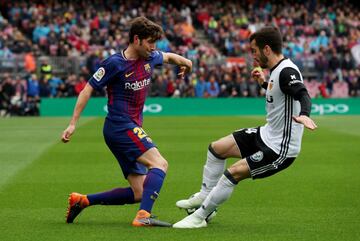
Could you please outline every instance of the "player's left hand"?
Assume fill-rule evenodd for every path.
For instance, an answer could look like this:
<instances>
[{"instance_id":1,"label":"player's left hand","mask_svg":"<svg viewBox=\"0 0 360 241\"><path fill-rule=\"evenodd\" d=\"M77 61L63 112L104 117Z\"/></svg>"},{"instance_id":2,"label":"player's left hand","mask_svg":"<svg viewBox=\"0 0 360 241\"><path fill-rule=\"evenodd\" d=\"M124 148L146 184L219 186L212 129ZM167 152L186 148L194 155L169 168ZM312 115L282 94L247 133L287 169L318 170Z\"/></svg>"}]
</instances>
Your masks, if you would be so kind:
<instances>
[{"instance_id":1,"label":"player's left hand","mask_svg":"<svg viewBox=\"0 0 360 241\"><path fill-rule=\"evenodd\" d=\"M178 74L179 78L183 79L185 75L186 74L191 72L192 70L192 62L189 60L187 65L184 65L180 66L180 70Z\"/></svg>"},{"instance_id":2,"label":"player's left hand","mask_svg":"<svg viewBox=\"0 0 360 241\"><path fill-rule=\"evenodd\" d=\"M294 116L292 117L294 121L298 122L296 123L300 123L302 124L307 128L311 130L315 130L317 127L317 126L313 120L309 117L305 115L302 115L298 116Z\"/></svg>"}]
</instances>

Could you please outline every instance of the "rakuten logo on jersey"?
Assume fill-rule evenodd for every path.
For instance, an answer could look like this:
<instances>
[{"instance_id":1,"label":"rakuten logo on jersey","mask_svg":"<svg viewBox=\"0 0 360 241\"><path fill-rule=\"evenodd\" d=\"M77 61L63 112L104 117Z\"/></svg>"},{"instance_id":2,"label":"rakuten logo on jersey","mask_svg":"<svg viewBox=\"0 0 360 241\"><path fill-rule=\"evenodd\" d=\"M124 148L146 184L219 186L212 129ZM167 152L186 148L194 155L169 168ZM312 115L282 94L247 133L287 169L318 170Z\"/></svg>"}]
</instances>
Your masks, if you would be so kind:
<instances>
[{"instance_id":1,"label":"rakuten logo on jersey","mask_svg":"<svg viewBox=\"0 0 360 241\"><path fill-rule=\"evenodd\" d=\"M132 89L134 91L140 90L144 88L145 87L150 84L151 79L149 78L147 79L145 79L141 81L131 82L129 82L125 83L125 89Z\"/></svg>"}]
</instances>

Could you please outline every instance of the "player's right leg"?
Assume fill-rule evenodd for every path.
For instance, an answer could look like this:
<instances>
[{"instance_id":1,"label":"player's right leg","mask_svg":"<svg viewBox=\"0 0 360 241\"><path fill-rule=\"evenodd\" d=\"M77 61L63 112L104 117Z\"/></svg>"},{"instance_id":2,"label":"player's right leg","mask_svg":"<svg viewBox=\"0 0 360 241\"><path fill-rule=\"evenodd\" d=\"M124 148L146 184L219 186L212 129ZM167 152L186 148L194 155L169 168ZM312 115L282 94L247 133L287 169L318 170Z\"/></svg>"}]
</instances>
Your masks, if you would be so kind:
<instances>
[{"instance_id":1,"label":"player's right leg","mask_svg":"<svg viewBox=\"0 0 360 241\"><path fill-rule=\"evenodd\" d=\"M201 188L199 193L195 193L187 199L177 201L176 206L187 210L200 207L202 203L210 192L215 186L224 172L225 167L226 163L226 158L231 157L235 157L240 158L241 154L234 138L233 135L229 135L209 144L207 155L207 159L203 169L203 175Z\"/></svg>"}]
</instances>

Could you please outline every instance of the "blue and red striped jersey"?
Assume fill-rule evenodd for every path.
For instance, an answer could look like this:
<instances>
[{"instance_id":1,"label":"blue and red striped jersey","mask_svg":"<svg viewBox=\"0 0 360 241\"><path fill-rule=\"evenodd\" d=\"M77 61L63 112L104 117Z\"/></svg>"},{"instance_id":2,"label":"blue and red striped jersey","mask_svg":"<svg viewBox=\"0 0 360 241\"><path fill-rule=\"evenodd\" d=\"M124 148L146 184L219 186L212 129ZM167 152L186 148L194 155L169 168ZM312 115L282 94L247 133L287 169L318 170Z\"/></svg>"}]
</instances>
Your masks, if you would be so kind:
<instances>
[{"instance_id":1,"label":"blue and red striped jersey","mask_svg":"<svg viewBox=\"0 0 360 241\"><path fill-rule=\"evenodd\" d=\"M159 51L153 51L148 59L128 60L124 55L124 51L113 55L106 59L101 63L99 68L89 80L89 84L96 90L100 90L106 86L108 97L108 114L107 116L110 120L127 122L132 121L141 127L143 120L143 109L148 90L150 86L151 78L152 73L155 67L163 64L163 54Z\"/></svg>"}]
</instances>

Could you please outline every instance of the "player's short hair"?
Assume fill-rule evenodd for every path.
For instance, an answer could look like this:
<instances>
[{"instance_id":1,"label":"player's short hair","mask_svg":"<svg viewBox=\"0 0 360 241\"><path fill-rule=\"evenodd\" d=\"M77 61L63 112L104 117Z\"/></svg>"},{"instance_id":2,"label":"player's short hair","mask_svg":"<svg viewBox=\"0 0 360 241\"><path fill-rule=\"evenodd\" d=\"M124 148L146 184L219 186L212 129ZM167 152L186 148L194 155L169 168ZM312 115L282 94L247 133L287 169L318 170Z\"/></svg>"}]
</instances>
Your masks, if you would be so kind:
<instances>
[{"instance_id":1,"label":"player's short hair","mask_svg":"<svg viewBox=\"0 0 360 241\"><path fill-rule=\"evenodd\" d=\"M134 36L137 34L140 40L144 39L151 38L151 40L156 41L160 39L163 33L163 30L161 26L148 19L145 17L137 17L130 22L131 26L129 32L129 42L132 43L134 42Z\"/></svg>"},{"instance_id":2,"label":"player's short hair","mask_svg":"<svg viewBox=\"0 0 360 241\"><path fill-rule=\"evenodd\" d=\"M278 28L277 28L273 26L265 26L251 35L250 38L250 42L254 40L256 41L256 45L261 49L263 49L267 44L271 48L273 52L277 54L281 54L282 50L282 36Z\"/></svg>"}]
</instances>

